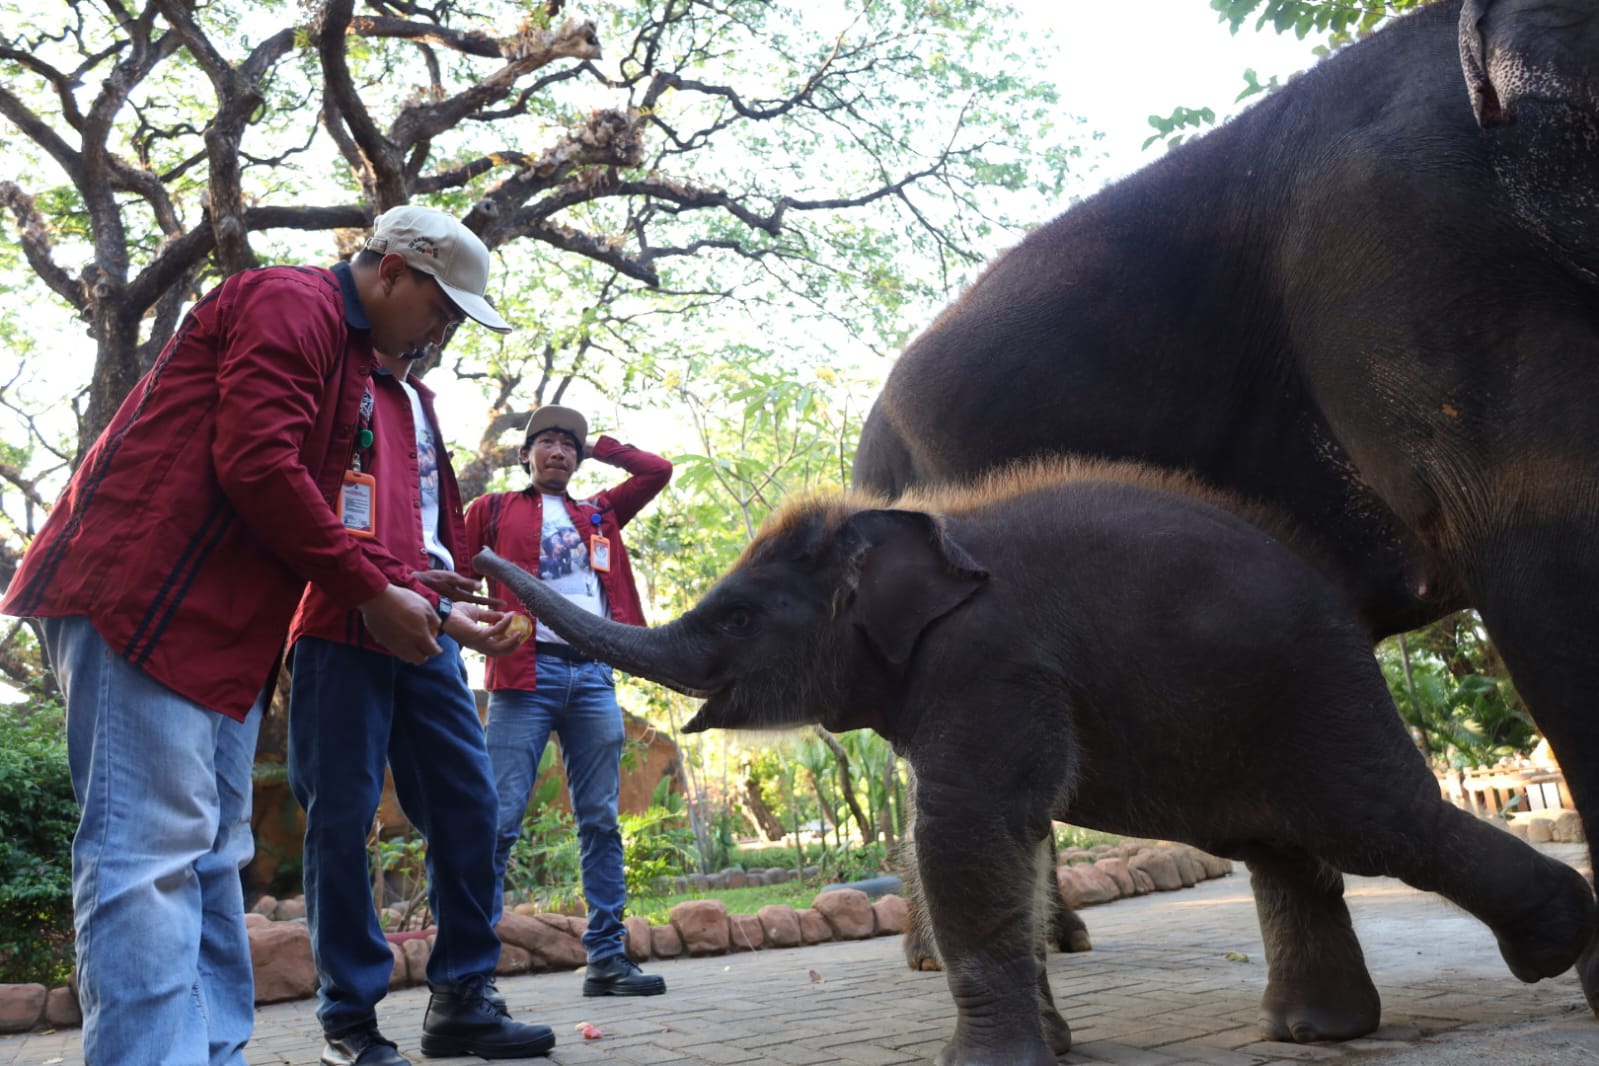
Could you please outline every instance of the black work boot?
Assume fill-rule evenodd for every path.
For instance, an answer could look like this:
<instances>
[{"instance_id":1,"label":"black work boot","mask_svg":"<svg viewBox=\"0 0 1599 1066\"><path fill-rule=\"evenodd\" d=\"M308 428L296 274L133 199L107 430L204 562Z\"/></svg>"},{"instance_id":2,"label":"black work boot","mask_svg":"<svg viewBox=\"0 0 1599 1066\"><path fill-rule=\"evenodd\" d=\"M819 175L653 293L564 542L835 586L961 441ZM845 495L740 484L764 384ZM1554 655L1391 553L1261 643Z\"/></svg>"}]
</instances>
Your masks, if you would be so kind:
<instances>
[{"instance_id":1,"label":"black work boot","mask_svg":"<svg viewBox=\"0 0 1599 1066\"><path fill-rule=\"evenodd\" d=\"M489 1003L493 1009L502 1014L509 1016L509 1011L503 996L498 992L496 977L492 975L484 979L484 997Z\"/></svg>"},{"instance_id":2,"label":"black work boot","mask_svg":"<svg viewBox=\"0 0 1599 1066\"><path fill-rule=\"evenodd\" d=\"M336 1035L329 1034L320 1059L321 1066L412 1066L409 1060L399 1053L395 1043L383 1037L374 1022L355 1029L345 1031Z\"/></svg>"},{"instance_id":3,"label":"black work boot","mask_svg":"<svg viewBox=\"0 0 1599 1066\"><path fill-rule=\"evenodd\" d=\"M656 975L646 975L625 953L588 964L582 994L587 997L610 996L649 996L663 994L666 990L664 979Z\"/></svg>"},{"instance_id":4,"label":"black work boot","mask_svg":"<svg viewBox=\"0 0 1599 1066\"><path fill-rule=\"evenodd\" d=\"M453 1057L473 1055L487 1059L512 1059L546 1055L555 1045L555 1035L548 1026L513 1022L502 1000L496 995L490 998L488 981L482 976L473 976L453 986L429 985L432 992L425 1016L420 1044L423 1054L429 1057Z\"/></svg>"}]
</instances>

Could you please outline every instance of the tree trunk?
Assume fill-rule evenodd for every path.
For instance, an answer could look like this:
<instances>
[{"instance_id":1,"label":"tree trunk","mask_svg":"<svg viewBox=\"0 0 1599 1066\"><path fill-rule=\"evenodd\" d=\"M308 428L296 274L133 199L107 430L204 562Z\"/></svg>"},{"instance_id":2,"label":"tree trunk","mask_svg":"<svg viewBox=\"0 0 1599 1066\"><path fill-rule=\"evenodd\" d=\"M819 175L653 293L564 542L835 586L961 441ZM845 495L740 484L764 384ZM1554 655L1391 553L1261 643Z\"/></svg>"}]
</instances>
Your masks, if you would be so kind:
<instances>
[{"instance_id":1,"label":"tree trunk","mask_svg":"<svg viewBox=\"0 0 1599 1066\"><path fill-rule=\"evenodd\" d=\"M882 781L884 802L878 813L880 830L888 847L892 849L896 843L895 816L898 782L895 756L891 753L885 758Z\"/></svg>"},{"instance_id":2,"label":"tree trunk","mask_svg":"<svg viewBox=\"0 0 1599 1066\"><path fill-rule=\"evenodd\" d=\"M129 316L112 298L95 304L93 328L98 344L95 370L90 384L89 401L80 429L77 453L72 464L75 470L88 449L107 425L142 374L138 346L138 318Z\"/></svg>"},{"instance_id":3,"label":"tree trunk","mask_svg":"<svg viewBox=\"0 0 1599 1066\"><path fill-rule=\"evenodd\" d=\"M762 793L762 782L753 774L745 779L742 792L743 806L751 820L770 841L781 841L786 833L785 828L766 802Z\"/></svg>"},{"instance_id":4,"label":"tree trunk","mask_svg":"<svg viewBox=\"0 0 1599 1066\"><path fill-rule=\"evenodd\" d=\"M844 748L832 734L820 727L816 727L815 732L833 755L839 769L840 785L844 800L861 833L863 844L875 843L877 836L877 829L861 808L855 795L849 758ZM842 845L842 833L839 841Z\"/></svg>"}]
</instances>

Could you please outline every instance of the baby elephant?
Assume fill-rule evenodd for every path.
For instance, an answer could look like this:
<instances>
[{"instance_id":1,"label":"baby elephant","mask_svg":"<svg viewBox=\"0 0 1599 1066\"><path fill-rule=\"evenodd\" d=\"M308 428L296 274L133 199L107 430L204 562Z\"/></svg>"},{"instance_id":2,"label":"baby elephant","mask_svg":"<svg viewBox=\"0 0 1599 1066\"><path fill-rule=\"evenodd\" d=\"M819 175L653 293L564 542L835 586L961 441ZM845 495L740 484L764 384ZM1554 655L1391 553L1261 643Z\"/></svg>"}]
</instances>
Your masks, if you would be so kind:
<instances>
[{"instance_id":1,"label":"baby elephant","mask_svg":"<svg viewBox=\"0 0 1599 1066\"><path fill-rule=\"evenodd\" d=\"M1284 541L1287 529L1189 481L1132 466L1056 462L1015 470L973 487L885 502L851 497L796 502L771 518L731 571L684 617L654 630L614 624L579 610L486 551L475 566L507 582L536 615L585 652L706 701L686 729L787 727L816 722L835 732L868 726L887 738L915 771L917 860L926 905L959 1015L943 1064L1051 1065L1071 1034L1052 1004L1043 962L1043 870L1052 818L1119 834L1175 838L1249 865L1269 971L1260 1022L1268 1039L1310 1041L1358 1037L1379 1025L1380 1005L1342 897L1342 872L1393 876L1454 901L1491 927L1512 974L1530 982L1570 967L1594 930L1594 895L1577 872L1446 803L1397 715L1364 633L1336 588Z\"/></svg>"}]
</instances>

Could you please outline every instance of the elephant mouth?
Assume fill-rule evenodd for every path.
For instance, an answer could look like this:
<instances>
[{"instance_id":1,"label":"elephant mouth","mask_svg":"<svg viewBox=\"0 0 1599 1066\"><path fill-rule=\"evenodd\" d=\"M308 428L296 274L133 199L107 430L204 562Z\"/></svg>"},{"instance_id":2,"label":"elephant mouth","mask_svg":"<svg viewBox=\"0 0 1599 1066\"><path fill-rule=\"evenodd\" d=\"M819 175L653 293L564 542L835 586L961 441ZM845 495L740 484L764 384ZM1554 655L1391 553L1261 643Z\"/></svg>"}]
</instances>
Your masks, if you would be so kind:
<instances>
[{"instance_id":1,"label":"elephant mouth","mask_svg":"<svg viewBox=\"0 0 1599 1066\"><path fill-rule=\"evenodd\" d=\"M657 680L658 683L671 690L687 697L704 700L712 699L724 690L719 688L702 689L667 680Z\"/></svg>"},{"instance_id":2,"label":"elephant mouth","mask_svg":"<svg viewBox=\"0 0 1599 1066\"><path fill-rule=\"evenodd\" d=\"M693 717L683 727L683 732L689 733L703 732L713 728L723 727L731 720L730 707L733 698L731 685L704 693L698 698L703 698L704 702Z\"/></svg>"}]
</instances>

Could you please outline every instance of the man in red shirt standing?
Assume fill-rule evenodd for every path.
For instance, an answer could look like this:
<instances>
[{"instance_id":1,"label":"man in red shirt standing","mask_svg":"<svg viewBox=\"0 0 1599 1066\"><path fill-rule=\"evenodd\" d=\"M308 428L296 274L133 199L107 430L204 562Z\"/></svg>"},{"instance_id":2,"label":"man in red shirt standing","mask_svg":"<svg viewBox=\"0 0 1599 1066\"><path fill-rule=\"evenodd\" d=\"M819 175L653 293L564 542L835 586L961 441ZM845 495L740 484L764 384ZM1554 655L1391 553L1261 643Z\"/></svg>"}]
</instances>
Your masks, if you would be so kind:
<instances>
[{"instance_id":1,"label":"man in red shirt standing","mask_svg":"<svg viewBox=\"0 0 1599 1066\"><path fill-rule=\"evenodd\" d=\"M580 845L581 874L590 917L583 939L587 953L584 995L640 996L664 993L664 979L642 973L625 951L623 844L618 821L623 722L610 666L581 655L543 626L536 624L535 640L510 655L489 661L485 682L489 695L486 735L498 794L498 840L494 855L497 917L509 853L520 832L541 757L552 729L559 734ZM632 625L646 623L620 530L671 480L671 462L603 435L590 444L586 419L576 410L547 404L533 413L519 457L533 479L525 491L480 496L466 511L469 557L485 545L592 611ZM579 463L587 456L627 471L628 480L587 500L573 500L566 489ZM509 605L517 602L511 591L491 579L489 593Z\"/></svg>"},{"instance_id":2,"label":"man in red shirt standing","mask_svg":"<svg viewBox=\"0 0 1599 1066\"><path fill-rule=\"evenodd\" d=\"M263 700L269 696L286 630L307 581L362 618L372 636L405 661L420 662L438 653L436 598L417 591L408 565L352 534L334 507L356 442L361 398L379 356L439 342L461 311L497 331L510 329L484 301L489 259L480 241L455 219L430 211L438 231L474 253L434 273L356 268L273 267L236 274L200 299L85 457L12 579L0 608L6 614L43 619L46 652L66 701L70 768L82 816L72 844L77 970L86 1060L100 1066L242 1065L254 1017L254 991L239 872L254 852L250 829L251 769Z\"/></svg>"}]
</instances>

